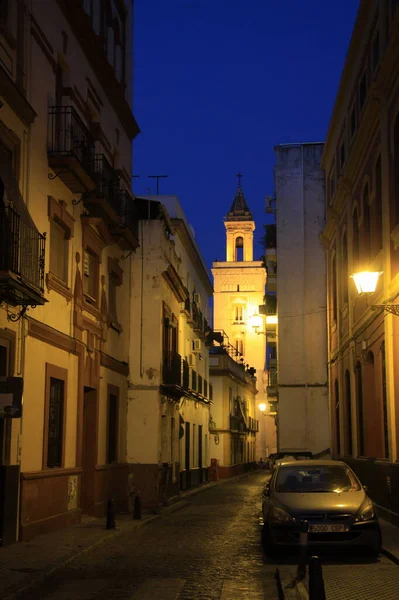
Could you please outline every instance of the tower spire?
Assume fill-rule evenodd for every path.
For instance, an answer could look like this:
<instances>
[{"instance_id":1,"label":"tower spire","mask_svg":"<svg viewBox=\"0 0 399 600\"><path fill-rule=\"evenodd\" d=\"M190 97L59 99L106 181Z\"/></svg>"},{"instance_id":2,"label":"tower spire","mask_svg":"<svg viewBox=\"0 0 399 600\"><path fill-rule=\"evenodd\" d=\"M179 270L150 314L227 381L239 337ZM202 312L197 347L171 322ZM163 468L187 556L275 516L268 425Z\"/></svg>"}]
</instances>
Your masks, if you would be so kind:
<instances>
[{"instance_id":1,"label":"tower spire","mask_svg":"<svg viewBox=\"0 0 399 600\"><path fill-rule=\"evenodd\" d=\"M236 176L238 179L238 189L241 189L241 178L244 176L239 172Z\"/></svg>"}]
</instances>

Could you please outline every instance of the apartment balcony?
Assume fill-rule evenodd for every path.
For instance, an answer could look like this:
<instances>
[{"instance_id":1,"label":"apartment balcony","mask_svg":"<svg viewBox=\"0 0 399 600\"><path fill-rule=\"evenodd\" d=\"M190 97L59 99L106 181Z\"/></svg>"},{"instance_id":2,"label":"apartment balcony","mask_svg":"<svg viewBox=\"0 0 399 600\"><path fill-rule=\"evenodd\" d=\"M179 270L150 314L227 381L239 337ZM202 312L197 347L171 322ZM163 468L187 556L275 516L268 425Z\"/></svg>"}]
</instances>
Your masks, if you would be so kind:
<instances>
[{"instance_id":1,"label":"apartment balcony","mask_svg":"<svg viewBox=\"0 0 399 600\"><path fill-rule=\"evenodd\" d=\"M46 302L44 295L45 236L39 233L34 226L22 218L10 202L6 203L1 202L0 211L0 302L4 302L13 306L23 306L22 315L28 306L42 305ZM17 319L9 316L12 321Z\"/></svg>"},{"instance_id":2,"label":"apartment balcony","mask_svg":"<svg viewBox=\"0 0 399 600\"><path fill-rule=\"evenodd\" d=\"M267 393L268 397L277 397L278 395L278 370L275 368L270 368L267 373L268 378L267 385Z\"/></svg>"},{"instance_id":3,"label":"apartment balcony","mask_svg":"<svg viewBox=\"0 0 399 600\"><path fill-rule=\"evenodd\" d=\"M269 401L269 413L271 416L275 416L277 414L278 408L278 402L277 400L275 401Z\"/></svg>"},{"instance_id":4,"label":"apartment balcony","mask_svg":"<svg viewBox=\"0 0 399 600\"><path fill-rule=\"evenodd\" d=\"M189 364L177 353L168 353L165 357L162 372L162 382L161 387L165 394L179 401L182 396L187 396L189 388Z\"/></svg>"},{"instance_id":5,"label":"apartment balcony","mask_svg":"<svg viewBox=\"0 0 399 600\"><path fill-rule=\"evenodd\" d=\"M94 159L95 145L87 127L72 106L51 106L48 112L48 136L47 151L49 167L54 171L54 175L49 175L50 179L60 178L67 187L74 193L83 193L95 189L94 170Z\"/></svg>"},{"instance_id":6,"label":"apartment balcony","mask_svg":"<svg viewBox=\"0 0 399 600\"><path fill-rule=\"evenodd\" d=\"M119 187L120 180L115 170L110 164L103 154L96 154L93 159L95 188L83 197L84 204L92 217L97 217L112 225L118 226L125 218L125 209L124 198Z\"/></svg>"},{"instance_id":7,"label":"apartment balcony","mask_svg":"<svg viewBox=\"0 0 399 600\"><path fill-rule=\"evenodd\" d=\"M233 431L244 432L247 430L246 425L242 417L233 415L230 415L230 430Z\"/></svg>"},{"instance_id":8,"label":"apartment balcony","mask_svg":"<svg viewBox=\"0 0 399 600\"><path fill-rule=\"evenodd\" d=\"M139 224L138 213L134 199L128 190L124 189L119 189L116 194L115 203L117 210L117 214L121 216L118 224L111 227L110 230L111 234L117 237L119 246L124 250L136 250L139 246Z\"/></svg>"}]
</instances>

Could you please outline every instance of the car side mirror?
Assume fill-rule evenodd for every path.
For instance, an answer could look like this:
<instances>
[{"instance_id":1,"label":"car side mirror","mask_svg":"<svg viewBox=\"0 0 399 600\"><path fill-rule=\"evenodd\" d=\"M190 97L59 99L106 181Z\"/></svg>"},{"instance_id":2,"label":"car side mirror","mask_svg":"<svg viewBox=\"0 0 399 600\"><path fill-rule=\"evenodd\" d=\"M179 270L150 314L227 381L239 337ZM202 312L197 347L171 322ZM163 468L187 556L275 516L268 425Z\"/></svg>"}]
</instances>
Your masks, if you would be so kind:
<instances>
[{"instance_id":1,"label":"car side mirror","mask_svg":"<svg viewBox=\"0 0 399 600\"><path fill-rule=\"evenodd\" d=\"M269 496L270 494L270 485L271 484L267 483L263 491L263 496Z\"/></svg>"},{"instance_id":2,"label":"car side mirror","mask_svg":"<svg viewBox=\"0 0 399 600\"><path fill-rule=\"evenodd\" d=\"M368 492L368 486L367 485L363 485L363 488L365 492Z\"/></svg>"}]
</instances>

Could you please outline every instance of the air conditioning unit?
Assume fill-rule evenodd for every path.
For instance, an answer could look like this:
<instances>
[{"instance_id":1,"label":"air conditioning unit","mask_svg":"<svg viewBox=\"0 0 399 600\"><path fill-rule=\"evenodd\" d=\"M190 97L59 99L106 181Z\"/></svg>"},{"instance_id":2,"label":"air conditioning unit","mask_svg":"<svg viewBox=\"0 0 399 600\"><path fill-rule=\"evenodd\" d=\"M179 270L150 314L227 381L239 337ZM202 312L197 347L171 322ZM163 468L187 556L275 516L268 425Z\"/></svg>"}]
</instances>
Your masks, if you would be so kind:
<instances>
[{"instance_id":1,"label":"air conditioning unit","mask_svg":"<svg viewBox=\"0 0 399 600\"><path fill-rule=\"evenodd\" d=\"M193 340L193 352L200 352L201 350L201 340L197 338L198 339Z\"/></svg>"},{"instance_id":2,"label":"air conditioning unit","mask_svg":"<svg viewBox=\"0 0 399 600\"><path fill-rule=\"evenodd\" d=\"M194 293L193 296L193 300L196 304L200 304L200 299L201 301L200 294L198 293Z\"/></svg>"}]
</instances>

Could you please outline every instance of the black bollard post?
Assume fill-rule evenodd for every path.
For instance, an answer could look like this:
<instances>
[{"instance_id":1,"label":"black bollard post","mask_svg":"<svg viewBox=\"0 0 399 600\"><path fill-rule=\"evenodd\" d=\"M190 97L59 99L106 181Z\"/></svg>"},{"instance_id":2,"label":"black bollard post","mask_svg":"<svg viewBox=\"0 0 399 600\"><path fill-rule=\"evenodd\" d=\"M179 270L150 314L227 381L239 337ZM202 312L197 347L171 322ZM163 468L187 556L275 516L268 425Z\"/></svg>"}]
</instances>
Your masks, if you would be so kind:
<instances>
[{"instance_id":1,"label":"black bollard post","mask_svg":"<svg viewBox=\"0 0 399 600\"><path fill-rule=\"evenodd\" d=\"M299 550L299 558L297 570L296 580L303 580L306 576L307 561L308 543L308 521L304 520L300 524Z\"/></svg>"},{"instance_id":2,"label":"black bollard post","mask_svg":"<svg viewBox=\"0 0 399 600\"><path fill-rule=\"evenodd\" d=\"M141 505L140 492L137 492L134 501L134 506L133 519L137 519L135 520L141 519Z\"/></svg>"},{"instance_id":3,"label":"black bollard post","mask_svg":"<svg viewBox=\"0 0 399 600\"><path fill-rule=\"evenodd\" d=\"M115 517L115 502L112 498L108 500L107 509L106 525L106 529L114 529L116 528Z\"/></svg>"},{"instance_id":4,"label":"black bollard post","mask_svg":"<svg viewBox=\"0 0 399 600\"><path fill-rule=\"evenodd\" d=\"M326 600L325 590L321 563L319 557L316 556L312 556L309 562L309 600Z\"/></svg>"}]
</instances>

